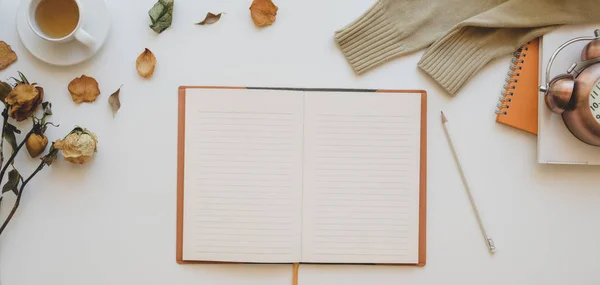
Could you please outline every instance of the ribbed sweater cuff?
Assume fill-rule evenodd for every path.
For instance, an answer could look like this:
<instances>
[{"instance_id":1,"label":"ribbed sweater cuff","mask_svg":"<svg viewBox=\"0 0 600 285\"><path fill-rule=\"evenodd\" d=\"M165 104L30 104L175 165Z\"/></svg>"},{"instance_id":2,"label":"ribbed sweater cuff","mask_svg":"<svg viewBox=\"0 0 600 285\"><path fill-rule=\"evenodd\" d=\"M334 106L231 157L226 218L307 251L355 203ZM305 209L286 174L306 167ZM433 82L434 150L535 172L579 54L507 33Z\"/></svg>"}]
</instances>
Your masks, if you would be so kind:
<instances>
[{"instance_id":1,"label":"ribbed sweater cuff","mask_svg":"<svg viewBox=\"0 0 600 285\"><path fill-rule=\"evenodd\" d=\"M386 12L385 6L380 0L374 5L368 11L357 20L344 28L336 32L335 39L339 45L343 53L356 73L361 73L385 61L402 53L403 48L400 42L400 34L394 26L389 21L385 14Z\"/></svg>"},{"instance_id":2,"label":"ribbed sweater cuff","mask_svg":"<svg viewBox=\"0 0 600 285\"><path fill-rule=\"evenodd\" d=\"M478 41L472 34L469 28L457 28L433 44L426 52L418 63L419 68L427 73L445 89L454 96L466 82L478 71L494 58L494 51L483 47L486 41Z\"/></svg>"}]
</instances>

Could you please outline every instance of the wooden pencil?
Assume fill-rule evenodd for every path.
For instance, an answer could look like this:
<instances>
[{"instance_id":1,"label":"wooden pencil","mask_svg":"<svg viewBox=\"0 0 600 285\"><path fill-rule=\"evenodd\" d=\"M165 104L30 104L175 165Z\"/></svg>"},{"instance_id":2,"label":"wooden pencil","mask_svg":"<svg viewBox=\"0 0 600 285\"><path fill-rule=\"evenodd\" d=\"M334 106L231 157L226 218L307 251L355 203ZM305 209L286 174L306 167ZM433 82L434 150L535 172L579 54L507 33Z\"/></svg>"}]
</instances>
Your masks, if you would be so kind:
<instances>
[{"instance_id":1,"label":"wooden pencil","mask_svg":"<svg viewBox=\"0 0 600 285\"><path fill-rule=\"evenodd\" d=\"M460 161L459 156L457 152L450 132L448 127L449 123L442 110L441 117L442 123L446 136L454 157L457 166L464 186L471 204L472 209L474 213L480 229L490 253L494 255L496 248L492 238L488 235L483 223L473 196L463 168Z\"/></svg>"}]
</instances>

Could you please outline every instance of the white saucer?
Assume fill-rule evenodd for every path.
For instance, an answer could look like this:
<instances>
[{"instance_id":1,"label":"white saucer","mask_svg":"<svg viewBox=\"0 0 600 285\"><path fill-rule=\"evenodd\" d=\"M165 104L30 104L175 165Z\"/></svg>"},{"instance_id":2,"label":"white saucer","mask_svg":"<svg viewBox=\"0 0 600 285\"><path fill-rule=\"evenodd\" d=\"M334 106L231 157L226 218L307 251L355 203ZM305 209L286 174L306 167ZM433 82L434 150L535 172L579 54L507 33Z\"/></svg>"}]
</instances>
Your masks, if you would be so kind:
<instances>
[{"instance_id":1,"label":"white saucer","mask_svg":"<svg viewBox=\"0 0 600 285\"><path fill-rule=\"evenodd\" d=\"M37 58L52 65L65 66L77 64L89 59L93 56L100 50L107 38L110 27L110 16L105 0L81 0L81 11L84 22L82 28L97 40L97 46L93 49L88 48L75 40L67 43L55 43L44 40L35 34L30 27L27 21L27 14L28 6L31 0L22 0L19 5L16 23L18 34L23 44L29 52Z\"/></svg>"}]
</instances>

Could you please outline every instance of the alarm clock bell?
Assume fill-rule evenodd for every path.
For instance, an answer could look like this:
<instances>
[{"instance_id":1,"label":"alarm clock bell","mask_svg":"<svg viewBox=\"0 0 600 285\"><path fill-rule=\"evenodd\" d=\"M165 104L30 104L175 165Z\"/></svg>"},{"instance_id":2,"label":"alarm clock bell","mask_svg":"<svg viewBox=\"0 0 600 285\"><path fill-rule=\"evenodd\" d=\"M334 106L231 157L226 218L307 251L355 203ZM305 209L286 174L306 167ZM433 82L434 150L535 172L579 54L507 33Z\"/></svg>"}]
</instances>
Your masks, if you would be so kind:
<instances>
[{"instance_id":1,"label":"alarm clock bell","mask_svg":"<svg viewBox=\"0 0 600 285\"><path fill-rule=\"evenodd\" d=\"M585 143L596 146L600 146L600 30L596 30L593 37L581 37L572 39L559 46L550 58L546 70L546 84L539 87L540 91L544 93L544 99L547 106L554 113L561 114L565 125L574 136ZM550 73L552 65L557 55L561 51L567 46L579 41L591 41L583 49L581 55L581 61L572 64L564 75L562 74L550 79Z\"/></svg>"}]
</instances>

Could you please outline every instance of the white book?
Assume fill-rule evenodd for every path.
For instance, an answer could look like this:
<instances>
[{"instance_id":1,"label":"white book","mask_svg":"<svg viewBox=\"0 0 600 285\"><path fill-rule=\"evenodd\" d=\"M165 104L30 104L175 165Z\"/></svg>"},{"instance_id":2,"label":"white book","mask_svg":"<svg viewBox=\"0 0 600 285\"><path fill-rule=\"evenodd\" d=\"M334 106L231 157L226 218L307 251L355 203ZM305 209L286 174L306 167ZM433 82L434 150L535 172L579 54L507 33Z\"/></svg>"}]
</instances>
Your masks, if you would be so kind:
<instances>
[{"instance_id":1,"label":"white book","mask_svg":"<svg viewBox=\"0 0 600 285\"><path fill-rule=\"evenodd\" d=\"M550 111L546 105L544 99L544 93L540 92L538 102L539 106L538 129L538 163L549 164L571 164L600 165L600 147L590 145L583 142L572 135L564 123L561 116ZM594 35L594 30L600 28L600 24L594 24L590 25L583 25L563 26L543 36L541 41L540 64L540 78L539 85L545 84L546 67L551 56L558 46L571 39L577 37ZM572 63L580 61L581 52L583 48L590 41L583 41L572 44L559 53L552 67L550 79L557 75L565 73Z\"/></svg>"},{"instance_id":2,"label":"white book","mask_svg":"<svg viewBox=\"0 0 600 285\"><path fill-rule=\"evenodd\" d=\"M181 263L192 262L305 263L406 264L424 265L425 235L425 116L426 95L418 91L399 93L249 89L181 88L179 116L178 232L177 261Z\"/></svg>"}]
</instances>

